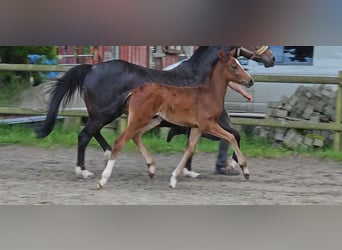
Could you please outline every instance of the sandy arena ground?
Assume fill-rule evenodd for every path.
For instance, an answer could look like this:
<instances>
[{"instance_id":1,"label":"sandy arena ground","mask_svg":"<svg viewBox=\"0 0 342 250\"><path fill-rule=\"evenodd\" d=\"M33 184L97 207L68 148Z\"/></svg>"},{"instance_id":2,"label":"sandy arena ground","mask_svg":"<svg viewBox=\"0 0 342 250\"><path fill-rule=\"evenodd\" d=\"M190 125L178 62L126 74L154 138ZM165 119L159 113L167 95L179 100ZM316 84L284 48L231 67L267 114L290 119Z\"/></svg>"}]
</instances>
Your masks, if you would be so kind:
<instances>
[{"instance_id":1,"label":"sandy arena ground","mask_svg":"<svg viewBox=\"0 0 342 250\"><path fill-rule=\"evenodd\" d=\"M221 176L213 174L216 157L214 154L195 154L193 168L202 174L202 178L193 179L189 178L183 178L177 183L177 188L172 191L169 187L169 176L181 158L181 154L166 155L160 154L154 154L157 164L156 176L151 180L148 176L147 169L143 157L138 153L124 153L120 154L112 175L104 190L97 190L96 186L105 164L102 152L93 148L88 148L86 158L88 169L97 175L94 179L85 180L77 178L74 172L76 149L72 148L44 149L36 147L10 146L1 146L0 151L0 204L86 204L90 205L115 204L155 204L170 205L174 204L209 205L221 204L226 205L282 204L286 205L299 204L342 204L342 164L329 160L322 160L300 156L286 157L278 159L247 158L251 173L250 181L245 180L242 175L233 177Z\"/></svg>"}]
</instances>

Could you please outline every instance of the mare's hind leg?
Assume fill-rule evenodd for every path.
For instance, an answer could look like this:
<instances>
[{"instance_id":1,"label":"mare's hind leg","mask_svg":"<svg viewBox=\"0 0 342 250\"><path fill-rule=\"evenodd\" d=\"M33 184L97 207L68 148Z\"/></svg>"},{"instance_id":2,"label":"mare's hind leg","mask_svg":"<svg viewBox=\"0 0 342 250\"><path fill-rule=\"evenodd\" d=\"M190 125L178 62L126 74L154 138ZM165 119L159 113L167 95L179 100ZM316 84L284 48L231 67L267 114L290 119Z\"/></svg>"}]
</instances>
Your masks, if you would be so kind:
<instances>
[{"instance_id":1,"label":"mare's hind leg","mask_svg":"<svg viewBox=\"0 0 342 250\"><path fill-rule=\"evenodd\" d=\"M170 179L170 188L175 188L176 186L177 180L185 165L188 159L193 155L195 151L196 145L198 141L201 136L201 133L199 129L197 128L192 128L190 134L187 147L183 156L180 162L176 168L172 173Z\"/></svg>"},{"instance_id":2,"label":"mare's hind leg","mask_svg":"<svg viewBox=\"0 0 342 250\"><path fill-rule=\"evenodd\" d=\"M87 123L78 136L78 148L77 161L77 165L75 169L75 173L79 176L80 176L86 179L94 176L94 174L86 169L85 164L85 154L86 148L89 143L90 139L94 136L104 150L111 150L111 148L105 140L100 133L100 130L106 123L102 121L99 117L94 118L90 116L87 122Z\"/></svg>"},{"instance_id":3,"label":"mare's hind leg","mask_svg":"<svg viewBox=\"0 0 342 250\"><path fill-rule=\"evenodd\" d=\"M84 162L85 162L85 151L88 144L92 136L92 134L87 126L85 126L79 134L78 137L78 147L77 160L77 164L75 168L75 171L76 175L83 177L85 179L92 177L93 177L94 174L86 169Z\"/></svg>"},{"instance_id":4,"label":"mare's hind leg","mask_svg":"<svg viewBox=\"0 0 342 250\"><path fill-rule=\"evenodd\" d=\"M94 135L94 136L96 140L100 145L104 151L104 155L106 159L108 159L111 153L112 148L111 147L102 135L100 131L98 133Z\"/></svg>"}]
</instances>

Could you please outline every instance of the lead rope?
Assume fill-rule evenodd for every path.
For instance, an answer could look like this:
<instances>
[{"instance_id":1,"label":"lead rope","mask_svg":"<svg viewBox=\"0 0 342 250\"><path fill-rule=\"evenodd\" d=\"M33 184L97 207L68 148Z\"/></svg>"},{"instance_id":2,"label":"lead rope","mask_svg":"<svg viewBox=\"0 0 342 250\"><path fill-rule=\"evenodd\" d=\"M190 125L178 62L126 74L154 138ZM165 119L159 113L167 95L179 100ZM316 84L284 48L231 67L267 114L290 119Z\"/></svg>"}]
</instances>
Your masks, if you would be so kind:
<instances>
[{"instance_id":1,"label":"lead rope","mask_svg":"<svg viewBox=\"0 0 342 250\"><path fill-rule=\"evenodd\" d=\"M240 55L240 51L241 51L240 47L237 47L236 57L237 59Z\"/></svg>"}]
</instances>

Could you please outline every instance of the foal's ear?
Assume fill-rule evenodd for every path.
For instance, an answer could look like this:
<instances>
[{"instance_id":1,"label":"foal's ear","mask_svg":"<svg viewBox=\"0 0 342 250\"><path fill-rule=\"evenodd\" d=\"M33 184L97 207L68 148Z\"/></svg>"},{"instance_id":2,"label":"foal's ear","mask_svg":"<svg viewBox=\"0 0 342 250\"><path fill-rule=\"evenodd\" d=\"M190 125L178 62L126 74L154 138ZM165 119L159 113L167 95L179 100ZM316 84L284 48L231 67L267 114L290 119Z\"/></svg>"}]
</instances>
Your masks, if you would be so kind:
<instances>
[{"instance_id":1,"label":"foal's ear","mask_svg":"<svg viewBox=\"0 0 342 250\"><path fill-rule=\"evenodd\" d=\"M220 50L218 53L219 57L219 59L225 63L227 62L230 56L229 54L227 55L224 51Z\"/></svg>"}]
</instances>

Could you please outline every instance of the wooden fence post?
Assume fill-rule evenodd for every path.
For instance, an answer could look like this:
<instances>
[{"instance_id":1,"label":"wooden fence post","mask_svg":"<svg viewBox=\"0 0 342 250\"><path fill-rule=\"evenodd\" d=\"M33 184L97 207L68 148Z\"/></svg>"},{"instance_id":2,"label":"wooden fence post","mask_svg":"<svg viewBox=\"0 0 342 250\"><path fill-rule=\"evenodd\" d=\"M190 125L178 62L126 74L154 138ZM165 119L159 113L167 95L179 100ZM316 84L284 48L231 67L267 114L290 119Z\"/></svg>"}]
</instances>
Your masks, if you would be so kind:
<instances>
[{"instance_id":1,"label":"wooden fence post","mask_svg":"<svg viewBox=\"0 0 342 250\"><path fill-rule=\"evenodd\" d=\"M63 127L68 129L72 129L77 128L81 126L81 117L77 117L73 116L75 117L65 117L63 124Z\"/></svg>"},{"instance_id":2,"label":"wooden fence post","mask_svg":"<svg viewBox=\"0 0 342 250\"><path fill-rule=\"evenodd\" d=\"M127 118L126 116L122 116L119 118L117 130L118 134L120 134L126 129L128 121L127 122Z\"/></svg>"},{"instance_id":3,"label":"wooden fence post","mask_svg":"<svg viewBox=\"0 0 342 250\"><path fill-rule=\"evenodd\" d=\"M339 74L339 78L340 78L338 86L337 94L336 99L336 125L341 125L342 107L342 71L340 71ZM334 149L338 151L340 151L342 150L341 141L341 131L337 131L335 132L334 141Z\"/></svg>"}]
</instances>

